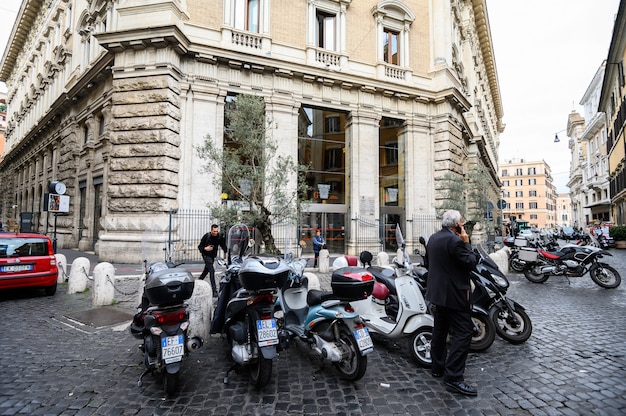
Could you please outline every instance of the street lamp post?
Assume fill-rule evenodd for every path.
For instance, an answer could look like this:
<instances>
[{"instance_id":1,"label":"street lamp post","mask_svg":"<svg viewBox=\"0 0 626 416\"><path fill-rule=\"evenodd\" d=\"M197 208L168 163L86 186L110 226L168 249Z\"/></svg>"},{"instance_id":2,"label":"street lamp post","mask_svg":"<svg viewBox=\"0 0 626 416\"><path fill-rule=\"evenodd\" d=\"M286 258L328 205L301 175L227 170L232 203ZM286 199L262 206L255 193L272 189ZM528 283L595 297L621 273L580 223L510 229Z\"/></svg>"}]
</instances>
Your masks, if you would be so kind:
<instances>
[{"instance_id":1,"label":"street lamp post","mask_svg":"<svg viewBox=\"0 0 626 416\"><path fill-rule=\"evenodd\" d=\"M555 133L554 142L555 143L559 143L560 141L559 136L558 138L558 134L563 132L567 130L568 129L564 129L562 130L561 130Z\"/></svg>"}]
</instances>

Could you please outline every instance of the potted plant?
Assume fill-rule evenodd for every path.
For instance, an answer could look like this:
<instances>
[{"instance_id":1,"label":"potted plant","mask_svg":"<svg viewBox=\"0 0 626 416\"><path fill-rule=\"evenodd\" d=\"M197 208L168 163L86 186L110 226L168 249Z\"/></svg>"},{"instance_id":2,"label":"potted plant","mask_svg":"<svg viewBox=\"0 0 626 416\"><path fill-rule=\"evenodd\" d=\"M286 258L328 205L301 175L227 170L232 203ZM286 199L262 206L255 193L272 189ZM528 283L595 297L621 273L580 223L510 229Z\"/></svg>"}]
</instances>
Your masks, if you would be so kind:
<instances>
[{"instance_id":1,"label":"potted plant","mask_svg":"<svg viewBox=\"0 0 626 416\"><path fill-rule=\"evenodd\" d=\"M614 226L609 229L609 235L615 239L617 249L618 248L626 248L626 226Z\"/></svg>"}]
</instances>

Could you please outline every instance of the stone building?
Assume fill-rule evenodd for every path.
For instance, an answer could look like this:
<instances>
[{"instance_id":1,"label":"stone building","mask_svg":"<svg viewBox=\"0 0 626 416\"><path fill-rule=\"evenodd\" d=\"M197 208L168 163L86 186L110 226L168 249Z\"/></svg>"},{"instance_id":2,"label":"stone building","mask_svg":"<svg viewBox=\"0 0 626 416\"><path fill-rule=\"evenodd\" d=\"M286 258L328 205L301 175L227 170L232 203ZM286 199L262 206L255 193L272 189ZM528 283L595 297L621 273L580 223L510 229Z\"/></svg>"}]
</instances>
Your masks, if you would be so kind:
<instances>
[{"instance_id":1,"label":"stone building","mask_svg":"<svg viewBox=\"0 0 626 416\"><path fill-rule=\"evenodd\" d=\"M600 97L598 111L606 114L607 132L607 147L609 166L610 196L611 200L613 221L617 224L626 225L626 79L624 67L624 61L626 57L626 3L621 1L619 7L614 25L611 43L609 49Z\"/></svg>"},{"instance_id":2,"label":"stone building","mask_svg":"<svg viewBox=\"0 0 626 416\"><path fill-rule=\"evenodd\" d=\"M102 261L135 262L141 233L147 229L166 230L169 210L203 208L223 193L200 170L202 163L194 150L208 135L221 146L224 135L224 108L229 99L242 92L263 96L267 115L278 126L269 133L284 154L297 158L306 152L317 172L311 187L322 192L311 195L304 221L345 230L344 251L350 251L356 216L384 223L399 222L410 236L413 215L435 214L448 196L438 180L448 173L461 177L474 165L487 169L491 186L484 190L496 201L499 190L497 158L503 113L485 0L62 0L24 0L0 68L0 77L8 86L7 146L0 167L0 196L3 213L16 204L19 212L33 213L37 230L49 231L50 214L44 211L44 197L52 180L66 183L70 210L56 215L59 246L95 250Z\"/></svg>"},{"instance_id":3,"label":"stone building","mask_svg":"<svg viewBox=\"0 0 626 416\"><path fill-rule=\"evenodd\" d=\"M579 175L580 180L577 187L571 187L570 193L578 193L571 198L577 201L577 214L576 219L580 226L584 227L594 222L612 221L610 205L611 205L609 190L609 167L607 153L606 116L603 112L598 112L598 105L605 68L605 61L597 71L580 102L584 109L584 129L578 138L581 147L580 153L572 156L582 159L578 165L578 170L571 172Z\"/></svg>"},{"instance_id":4,"label":"stone building","mask_svg":"<svg viewBox=\"0 0 626 416\"><path fill-rule=\"evenodd\" d=\"M527 161L523 159L513 159L504 161L500 165L500 177L502 184L503 199L507 202L503 210L503 215L506 220L519 222L520 220L527 222L530 227L542 228L551 228L562 222L557 217L557 195L550 167L545 161Z\"/></svg>"}]
</instances>

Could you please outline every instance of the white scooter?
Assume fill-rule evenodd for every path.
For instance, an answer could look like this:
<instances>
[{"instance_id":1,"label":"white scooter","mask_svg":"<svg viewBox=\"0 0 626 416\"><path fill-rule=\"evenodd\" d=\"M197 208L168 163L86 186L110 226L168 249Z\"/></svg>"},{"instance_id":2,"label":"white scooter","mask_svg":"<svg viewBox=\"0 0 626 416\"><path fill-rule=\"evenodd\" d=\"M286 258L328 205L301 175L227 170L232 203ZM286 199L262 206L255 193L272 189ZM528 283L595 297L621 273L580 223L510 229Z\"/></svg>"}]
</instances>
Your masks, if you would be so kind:
<instances>
[{"instance_id":1,"label":"white scooter","mask_svg":"<svg viewBox=\"0 0 626 416\"><path fill-rule=\"evenodd\" d=\"M374 289L371 296L363 300L351 302L355 310L361 317L370 331L391 338L409 337L409 346L412 356L419 366L429 368L432 362L430 350L434 320L428 309L420 288L412 273L412 266L411 261L406 251L406 246L399 226L396 226L396 239L403 257L394 259L394 268L371 266L372 255L368 252L361 253L360 260L363 265L369 264L368 271L374 275L375 279Z\"/></svg>"}]
</instances>

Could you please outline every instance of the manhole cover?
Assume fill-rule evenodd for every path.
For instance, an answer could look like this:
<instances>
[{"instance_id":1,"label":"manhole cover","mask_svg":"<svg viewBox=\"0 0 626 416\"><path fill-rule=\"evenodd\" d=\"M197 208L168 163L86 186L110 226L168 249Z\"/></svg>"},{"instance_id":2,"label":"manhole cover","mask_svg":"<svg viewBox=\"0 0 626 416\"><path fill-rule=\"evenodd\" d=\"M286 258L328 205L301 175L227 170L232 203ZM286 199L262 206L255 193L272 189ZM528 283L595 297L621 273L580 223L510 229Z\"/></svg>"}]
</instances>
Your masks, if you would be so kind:
<instances>
[{"instance_id":1,"label":"manhole cover","mask_svg":"<svg viewBox=\"0 0 626 416\"><path fill-rule=\"evenodd\" d=\"M99 328L133 320L133 315L115 308L107 307L98 308L66 314L65 317L67 318L95 328Z\"/></svg>"}]
</instances>

